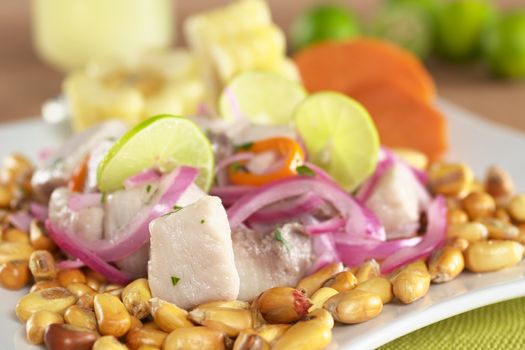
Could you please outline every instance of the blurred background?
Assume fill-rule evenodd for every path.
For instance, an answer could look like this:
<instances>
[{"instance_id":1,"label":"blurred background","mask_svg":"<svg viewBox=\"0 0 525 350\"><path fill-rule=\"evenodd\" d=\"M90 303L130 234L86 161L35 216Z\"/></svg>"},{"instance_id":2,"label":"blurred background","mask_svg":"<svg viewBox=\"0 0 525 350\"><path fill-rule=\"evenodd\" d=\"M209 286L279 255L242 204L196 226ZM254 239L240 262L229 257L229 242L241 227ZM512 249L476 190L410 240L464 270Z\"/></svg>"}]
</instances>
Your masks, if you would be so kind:
<instances>
[{"instance_id":1,"label":"blurred background","mask_svg":"<svg viewBox=\"0 0 525 350\"><path fill-rule=\"evenodd\" d=\"M468 47L468 36L485 17L490 21L492 8L488 14L475 7L463 9L470 14L466 19L450 13L446 19L424 19L412 10L393 8L378 0L349 0L328 2L349 9L361 31L400 42L422 57L436 81L439 95L485 117L525 131L525 84L512 75L520 75L520 67L495 77L494 64L473 54L461 52L461 48ZM33 43L33 32L43 30L32 25L31 6L50 4L61 1L36 0L32 1L1 1L0 7L0 122L16 120L39 114L42 104L47 100L60 94L64 72L41 59L46 49L41 46L39 56ZM329 26L336 22L338 14L321 15L306 11L316 5L329 3L325 1L305 0L268 0L275 23L281 27L292 40L296 47L304 44L300 40L311 40L303 27L291 35L292 22L305 21L311 26ZM172 29L167 21L163 30L174 31L163 39L181 45L185 44L181 29L182 21L191 14L227 3L227 0L181 0L174 2L167 0L171 4L157 9L166 21L173 15L176 29ZM428 43L434 44L434 39L426 37L428 29L417 27L426 21L439 25L447 24L442 30L446 38L445 44L438 48L427 48ZM490 4L493 8L507 11L525 7L523 0L493 0ZM397 34L393 26L398 26L401 17L401 22L414 22ZM525 22L521 21L521 44L525 48ZM404 42L403 30L413 32L415 27L417 33ZM431 1L420 0L407 1L398 0L424 6ZM512 68L525 65L525 58L521 58ZM100 26L94 17L91 21L94 27ZM68 32L67 24L58 30ZM167 18L163 11L173 11ZM40 16L46 9L38 9ZM129 36L140 35L130 31ZM295 46L288 44L289 51ZM152 2L165 0L148 0Z\"/></svg>"}]
</instances>

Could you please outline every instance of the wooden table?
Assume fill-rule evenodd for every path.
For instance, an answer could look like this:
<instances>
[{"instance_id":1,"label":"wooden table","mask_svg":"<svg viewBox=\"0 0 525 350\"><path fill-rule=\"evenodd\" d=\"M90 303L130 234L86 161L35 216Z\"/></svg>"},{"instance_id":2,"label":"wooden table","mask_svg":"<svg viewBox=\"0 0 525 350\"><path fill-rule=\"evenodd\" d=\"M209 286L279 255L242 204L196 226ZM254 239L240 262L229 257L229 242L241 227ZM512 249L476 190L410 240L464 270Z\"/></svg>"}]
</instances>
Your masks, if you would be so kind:
<instances>
[{"instance_id":1,"label":"wooden table","mask_svg":"<svg viewBox=\"0 0 525 350\"><path fill-rule=\"evenodd\" d=\"M32 48L30 26L30 1L18 0L0 1L0 122L38 115L43 101L59 94L62 75L39 60ZM441 96L485 117L525 131L525 83L497 81L491 78L482 63L459 65L446 64L438 61L432 61L428 64L437 82L438 90ZM312 0L296 0L292 1L270 0L276 22L284 28L288 28L291 19L304 7L320 1ZM224 0L179 0L178 12L179 18L183 18L189 13L214 5L227 2ZM341 1L341 3L350 3L365 16L373 11L377 1L363 0ZM515 6L521 4L523 0L500 0L504 6Z\"/></svg>"}]
</instances>

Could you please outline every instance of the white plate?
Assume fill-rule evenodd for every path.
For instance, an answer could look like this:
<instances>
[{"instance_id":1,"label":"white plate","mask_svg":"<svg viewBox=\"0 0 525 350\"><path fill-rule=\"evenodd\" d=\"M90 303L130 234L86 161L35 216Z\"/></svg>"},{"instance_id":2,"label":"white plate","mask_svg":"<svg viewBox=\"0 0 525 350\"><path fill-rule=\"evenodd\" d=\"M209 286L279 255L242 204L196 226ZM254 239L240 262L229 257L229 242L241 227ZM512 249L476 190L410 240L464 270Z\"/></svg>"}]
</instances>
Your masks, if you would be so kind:
<instances>
[{"instance_id":1,"label":"white plate","mask_svg":"<svg viewBox=\"0 0 525 350\"><path fill-rule=\"evenodd\" d=\"M499 272L480 275L465 273L455 280L444 285L433 285L426 297L408 306L392 304L386 305L380 316L373 320L359 325L337 327L334 331L334 343L329 349L361 350L372 349L410 332L446 318L475 308L525 295L525 262L519 266ZM449 158L464 161L471 165L477 174L481 175L487 166L496 163L508 169L515 179L519 190L525 190L525 160L520 151L525 150L525 136L515 131L485 121L442 100L439 104L449 119L451 133L450 138L452 151ZM20 123L8 124L0 128L0 157L14 151L22 152L35 157L38 149L59 144L66 132L51 127L39 121L35 120ZM21 350L40 349L39 347L30 346L25 342L23 328L17 321L13 311L17 300L22 292L10 292L0 289L0 348Z\"/></svg>"}]
</instances>

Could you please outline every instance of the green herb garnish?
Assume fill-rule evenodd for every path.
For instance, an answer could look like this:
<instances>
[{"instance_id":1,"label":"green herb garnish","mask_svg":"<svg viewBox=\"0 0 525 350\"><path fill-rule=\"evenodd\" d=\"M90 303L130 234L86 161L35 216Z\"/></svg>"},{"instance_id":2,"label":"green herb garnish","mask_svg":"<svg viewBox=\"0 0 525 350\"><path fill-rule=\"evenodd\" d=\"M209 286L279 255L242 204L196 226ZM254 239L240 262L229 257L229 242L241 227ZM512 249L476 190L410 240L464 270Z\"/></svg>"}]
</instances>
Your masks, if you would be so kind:
<instances>
[{"instance_id":1,"label":"green herb garnish","mask_svg":"<svg viewBox=\"0 0 525 350\"><path fill-rule=\"evenodd\" d=\"M206 223L205 222L205 219L201 219L200 222L202 224Z\"/></svg>"},{"instance_id":2,"label":"green herb garnish","mask_svg":"<svg viewBox=\"0 0 525 350\"><path fill-rule=\"evenodd\" d=\"M152 188L150 184L148 184L146 188L146 192L149 193L150 193L151 189Z\"/></svg>"},{"instance_id":3,"label":"green herb garnish","mask_svg":"<svg viewBox=\"0 0 525 350\"><path fill-rule=\"evenodd\" d=\"M106 192L102 192L100 202L103 204L107 203L106 202Z\"/></svg>"},{"instance_id":4,"label":"green herb garnish","mask_svg":"<svg viewBox=\"0 0 525 350\"><path fill-rule=\"evenodd\" d=\"M316 174L312 169L305 165L301 165L295 168L298 175L303 176L308 176L313 177L311 176L316 176Z\"/></svg>"},{"instance_id":5,"label":"green herb garnish","mask_svg":"<svg viewBox=\"0 0 525 350\"><path fill-rule=\"evenodd\" d=\"M180 280L180 278L176 276L171 276L171 281L173 286L176 286L177 284Z\"/></svg>"},{"instance_id":6,"label":"green herb garnish","mask_svg":"<svg viewBox=\"0 0 525 350\"><path fill-rule=\"evenodd\" d=\"M245 142L247 143L240 144L235 146L235 149L238 150L250 150L253 145L253 142Z\"/></svg>"},{"instance_id":7,"label":"green herb garnish","mask_svg":"<svg viewBox=\"0 0 525 350\"><path fill-rule=\"evenodd\" d=\"M244 170L244 168L243 164L242 164L238 162L233 162L235 163L232 163L230 167L233 172L237 172L243 170Z\"/></svg>"},{"instance_id":8,"label":"green herb garnish","mask_svg":"<svg viewBox=\"0 0 525 350\"><path fill-rule=\"evenodd\" d=\"M177 205L174 205L172 209L173 209L173 212L176 212L182 209L182 207Z\"/></svg>"},{"instance_id":9,"label":"green herb garnish","mask_svg":"<svg viewBox=\"0 0 525 350\"><path fill-rule=\"evenodd\" d=\"M278 229L277 228L274 232L274 239L284 245L285 247L288 251L289 253L290 249L289 242L283 238L281 231Z\"/></svg>"}]
</instances>

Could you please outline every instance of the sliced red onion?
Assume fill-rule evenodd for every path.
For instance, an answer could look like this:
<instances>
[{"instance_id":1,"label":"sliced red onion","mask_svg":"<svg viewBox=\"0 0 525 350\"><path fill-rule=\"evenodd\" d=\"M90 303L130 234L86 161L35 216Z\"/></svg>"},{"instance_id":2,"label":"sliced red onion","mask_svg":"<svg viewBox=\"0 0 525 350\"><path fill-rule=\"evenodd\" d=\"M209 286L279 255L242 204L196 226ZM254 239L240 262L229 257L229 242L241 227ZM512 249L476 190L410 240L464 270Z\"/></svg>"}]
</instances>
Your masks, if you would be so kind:
<instances>
[{"instance_id":1,"label":"sliced red onion","mask_svg":"<svg viewBox=\"0 0 525 350\"><path fill-rule=\"evenodd\" d=\"M91 207L100 207L102 204L102 193L85 193L83 194L75 194L71 195L68 201L68 207L73 211L77 212L83 209Z\"/></svg>"},{"instance_id":2,"label":"sliced red onion","mask_svg":"<svg viewBox=\"0 0 525 350\"><path fill-rule=\"evenodd\" d=\"M66 232L61 230L53 224L51 220L47 219L45 223L49 235L61 250L81 261L87 266L105 276L109 281L120 284L127 284L130 280L129 276L128 276L120 270L104 261L82 244L78 243L72 235Z\"/></svg>"},{"instance_id":3,"label":"sliced red onion","mask_svg":"<svg viewBox=\"0 0 525 350\"><path fill-rule=\"evenodd\" d=\"M64 260L57 263L56 265L58 269L72 269L79 268L85 266L85 265L81 260L77 259L73 260Z\"/></svg>"},{"instance_id":4,"label":"sliced red onion","mask_svg":"<svg viewBox=\"0 0 525 350\"><path fill-rule=\"evenodd\" d=\"M85 242L88 248L98 255L101 258L108 261L118 261L132 254L143 246L149 239L149 223L155 219L171 211L179 198L194 181L198 174L198 170L191 167L183 166L164 176L161 180L158 193L156 196L157 200L153 207L148 207L138 212L133 221L127 225L126 231L114 236L119 237L112 241L105 240L93 242Z\"/></svg>"},{"instance_id":5,"label":"sliced red onion","mask_svg":"<svg viewBox=\"0 0 525 350\"><path fill-rule=\"evenodd\" d=\"M40 162L44 163L51 158L51 157L55 151L51 148L43 148L39 150L37 154L37 158Z\"/></svg>"},{"instance_id":6,"label":"sliced red onion","mask_svg":"<svg viewBox=\"0 0 525 350\"><path fill-rule=\"evenodd\" d=\"M161 176L160 172L154 169L148 169L146 170L141 172L128 178L124 181L124 187L127 189L136 187L145 183L153 182L159 180Z\"/></svg>"},{"instance_id":7,"label":"sliced red onion","mask_svg":"<svg viewBox=\"0 0 525 350\"><path fill-rule=\"evenodd\" d=\"M307 274L312 274L326 265L335 262L340 261L339 255L335 247L335 242L332 235L328 234L312 236L313 250L317 257L316 259L310 267Z\"/></svg>"},{"instance_id":8,"label":"sliced red onion","mask_svg":"<svg viewBox=\"0 0 525 350\"><path fill-rule=\"evenodd\" d=\"M43 221L47 219L49 215L49 211L47 206L34 202L33 201L30 205L29 209L32 216L37 219L41 221Z\"/></svg>"},{"instance_id":9,"label":"sliced red onion","mask_svg":"<svg viewBox=\"0 0 525 350\"><path fill-rule=\"evenodd\" d=\"M395 159L391 153L392 152L380 152L380 158L382 158L379 162L374 172L370 178L364 183L356 194L356 198L365 203L370 197L379 181L382 177L395 163Z\"/></svg>"},{"instance_id":10,"label":"sliced red onion","mask_svg":"<svg viewBox=\"0 0 525 350\"><path fill-rule=\"evenodd\" d=\"M333 233L338 231L345 227L345 219L338 217L334 217L330 219L316 224L312 224L305 227L306 232L310 234L316 234Z\"/></svg>"},{"instance_id":11,"label":"sliced red onion","mask_svg":"<svg viewBox=\"0 0 525 350\"><path fill-rule=\"evenodd\" d=\"M357 266L370 259L384 259L406 247L411 247L417 245L422 241L422 237L415 237L403 239L390 240L385 242L381 242L370 240L356 240L343 233L338 233L333 235L337 252L338 252L342 262L351 267Z\"/></svg>"},{"instance_id":12,"label":"sliced red onion","mask_svg":"<svg viewBox=\"0 0 525 350\"><path fill-rule=\"evenodd\" d=\"M246 161L251 159L254 157L254 153L248 152L240 152L242 153L237 153L225 158L218 163L215 168L215 172L217 173L221 171L227 167L228 166L236 162Z\"/></svg>"},{"instance_id":13,"label":"sliced red onion","mask_svg":"<svg viewBox=\"0 0 525 350\"><path fill-rule=\"evenodd\" d=\"M335 181L326 171L312 163L306 162L305 165L315 172L319 178L325 180L325 181L329 181L335 183Z\"/></svg>"},{"instance_id":14,"label":"sliced red onion","mask_svg":"<svg viewBox=\"0 0 525 350\"><path fill-rule=\"evenodd\" d=\"M19 211L17 212L9 215L9 222L16 228L20 230L25 232L29 232L31 222L33 218L28 212L24 211Z\"/></svg>"},{"instance_id":15,"label":"sliced red onion","mask_svg":"<svg viewBox=\"0 0 525 350\"><path fill-rule=\"evenodd\" d=\"M250 222L259 222L263 223L274 222L293 218L309 213L318 208L325 203L319 196L311 193L307 193L291 200L280 203L276 203L264 208L249 217Z\"/></svg>"},{"instance_id":16,"label":"sliced red onion","mask_svg":"<svg viewBox=\"0 0 525 350\"><path fill-rule=\"evenodd\" d=\"M256 188L252 186L218 186L211 189L210 194L216 196L220 197L224 205L230 205L234 203L242 197Z\"/></svg>"},{"instance_id":17,"label":"sliced red onion","mask_svg":"<svg viewBox=\"0 0 525 350\"><path fill-rule=\"evenodd\" d=\"M400 267L421 258L429 256L433 251L443 244L446 237L446 230L447 226L446 219L446 207L444 198L440 197L436 197L430 204L427 210L427 219L428 221L427 230L421 242L415 246L399 250L393 254L388 256L381 264L381 271L386 274L391 272Z\"/></svg>"},{"instance_id":18,"label":"sliced red onion","mask_svg":"<svg viewBox=\"0 0 525 350\"><path fill-rule=\"evenodd\" d=\"M248 193L237 201L227 211L230 223L232 229L236 228L257 211L266 206L288 198L298 196L307 193L313 193L333 205L334 207L346 221L345 228L346 233L355 237L367 238L381 240L385 240L385 233L383 228L373 213L351 197L349 194L331 182L314 177L294 177L278 181L258 188Z\"/></svg>"}]
</instances>

